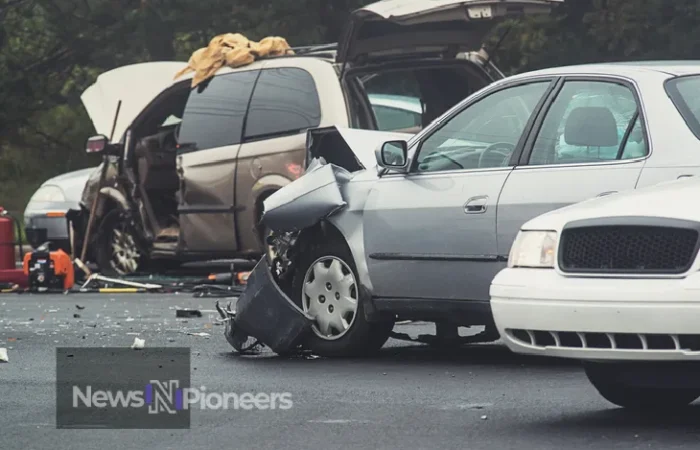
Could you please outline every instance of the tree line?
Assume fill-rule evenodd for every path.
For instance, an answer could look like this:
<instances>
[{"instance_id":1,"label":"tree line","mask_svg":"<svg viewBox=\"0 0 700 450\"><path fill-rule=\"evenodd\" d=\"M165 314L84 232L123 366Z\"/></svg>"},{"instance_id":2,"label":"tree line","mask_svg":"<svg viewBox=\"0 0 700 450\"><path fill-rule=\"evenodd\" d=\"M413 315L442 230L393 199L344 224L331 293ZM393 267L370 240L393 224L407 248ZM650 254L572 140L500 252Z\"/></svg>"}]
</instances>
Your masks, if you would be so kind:
<instances>
[{"instance_id":1,"label":"tree line","mask_svg":"<svg viewBox=\"0 0 700 450\"><path fill-rule=\"evenodd\" d=\"M193 51L207 44L213 35L238 31L255 40L270 35L284 36L294 47L336 41L350 11L373 0L0 0L0 205L20 212L39 184L54 175L95 165L99 162L83 153L83 142L94 130L78 97L100 72L128 64L152 60L187 60ZM692 0L567 0L550 15L527 18L505 24L510 30L494 58L500 68L509 73L561 65L593 62L650 59L697 59L700 37L700 2Z\"/></svg>"}]
</instances>

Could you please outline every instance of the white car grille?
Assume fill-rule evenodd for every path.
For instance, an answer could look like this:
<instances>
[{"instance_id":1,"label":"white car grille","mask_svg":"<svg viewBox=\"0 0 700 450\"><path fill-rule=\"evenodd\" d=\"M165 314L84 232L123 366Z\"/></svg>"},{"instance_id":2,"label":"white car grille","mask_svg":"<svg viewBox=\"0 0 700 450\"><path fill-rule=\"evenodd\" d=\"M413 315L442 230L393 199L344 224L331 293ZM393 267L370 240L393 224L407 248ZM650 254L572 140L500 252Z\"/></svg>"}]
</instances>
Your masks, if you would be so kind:
<instances>
[{"instance_id":1,"label":"white car grille","mask_svg":"<svg viewBox=\"0 0 700 450\"><path fill-rule=\"evenodd\" d=\"M507 334L514 340L526 345L541 348L550 347L566 349L583 349L642 350L657 351L661 350L692 351L700 351L700 334L685 335L669 334L605 333L579 332L571 332L513 329L507 329Z\"/></svg>"}]
</instances>

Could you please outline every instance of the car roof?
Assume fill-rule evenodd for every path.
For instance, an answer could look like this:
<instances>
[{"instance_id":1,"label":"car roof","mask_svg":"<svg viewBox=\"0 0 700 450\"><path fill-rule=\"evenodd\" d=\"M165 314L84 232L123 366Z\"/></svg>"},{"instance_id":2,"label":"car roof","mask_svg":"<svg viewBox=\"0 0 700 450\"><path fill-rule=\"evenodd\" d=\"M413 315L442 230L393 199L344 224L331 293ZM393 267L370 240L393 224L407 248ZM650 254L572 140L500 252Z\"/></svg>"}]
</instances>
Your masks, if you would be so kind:
<instances>
[{"instance_id":1,"label":"car roof","mask_svg":"<svg viewBox=\"0 0 700 450\"><path fill-rule=\"evenodd\" d=\"M700 74L700 60L661 61L656 60L650 61L614 62L586 64L555 67L522 73L508 78L513 79L538 75L544 76L551 75L583 74L602 75L617 75L632 78L651 73L658 73L668 75L669 77L693 74Z\"/></svg>"}]
</instances>

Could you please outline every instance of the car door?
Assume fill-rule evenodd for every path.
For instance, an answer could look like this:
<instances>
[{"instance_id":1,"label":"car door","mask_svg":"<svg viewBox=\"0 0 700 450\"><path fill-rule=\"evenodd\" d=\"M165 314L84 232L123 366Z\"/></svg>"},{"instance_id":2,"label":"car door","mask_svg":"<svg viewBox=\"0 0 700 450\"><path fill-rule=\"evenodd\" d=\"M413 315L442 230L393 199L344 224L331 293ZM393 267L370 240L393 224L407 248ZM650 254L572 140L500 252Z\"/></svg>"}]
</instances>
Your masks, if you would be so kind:
<instances>
[{"instance_id":1,"label":"car door","mask_svg":"<svg viewBox=\"0 0 700 450\"><path fill-rule=\"evenodd\" d=\"M521 158L521 165L515 168L505 185L498 204L498 254L506 258L518 230L527 221L546 212L591 198L634 188L649 154L644 120L635 86L625 80L612 77L568 77L560 80L557 89L538 119Z\"/></svg>"},{"instance_id":2,"label":"car door","mask_svg":"<svg viewBox=\"0 0 700 450\"><path fill-rule=\"evenodd\" d=\"M496 203L502 187L512 169L523 133L531 126L531 118L552 82L546 79L530 83L502 86L479 95L417 139L409 152L415 152L409 174L387 174L376 183L368 198L364 214L364 240L368 266L375 296L385 298L460 299L487 300L490 280L493 275L497 255L496 226Z\"/></svg>"},{"instance_id":3,"label":"car door","mask_svg":"<svg viewBox=\"0 0 700 450\"><path fill-rule=\"evenodd\" d=\"M246 112L259 71L252 70L219 75L193 89L187 102L178 136L178 150L177 167L180 183L178 214L180 226L180 248L185 251L229 254L237 250L234 195L236 160L241 143Z\"/></svg>"}]
</instances>

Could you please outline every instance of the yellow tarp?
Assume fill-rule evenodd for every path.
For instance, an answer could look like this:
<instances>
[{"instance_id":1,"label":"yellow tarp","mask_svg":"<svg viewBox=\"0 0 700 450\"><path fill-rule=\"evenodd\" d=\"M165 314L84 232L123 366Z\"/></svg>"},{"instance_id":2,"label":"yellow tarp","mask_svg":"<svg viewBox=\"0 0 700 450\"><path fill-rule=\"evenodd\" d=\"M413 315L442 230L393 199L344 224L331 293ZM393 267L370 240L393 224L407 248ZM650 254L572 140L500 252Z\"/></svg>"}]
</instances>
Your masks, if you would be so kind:
<instances>
[{"instance_id":1,"label":"yellow tarp","mask_svg":"<svg viewBox=\"0 0 700 450\"><path fill-rule=\"evenodd\" d=\"M294 53L285 39L281 37L267 37L258 42L248 40L244 35L230 33L217 36L212 39L207 47L199 49L192 54L187 67L176 74L175 79L190 72L195 72L192 82L192 87L196 86L207 79L212 77L219 69L225 66L235 68L250 64L260 57L273 56L280 56Z\"/></svg>"}]
</instances>

